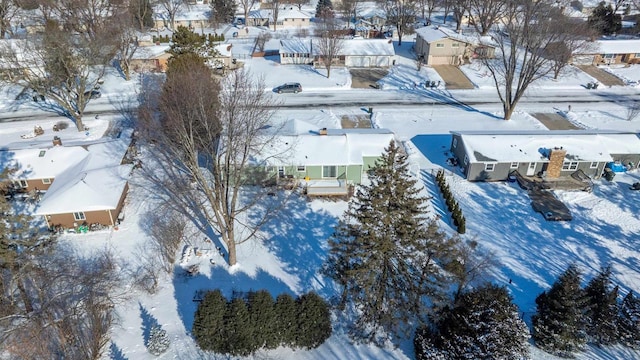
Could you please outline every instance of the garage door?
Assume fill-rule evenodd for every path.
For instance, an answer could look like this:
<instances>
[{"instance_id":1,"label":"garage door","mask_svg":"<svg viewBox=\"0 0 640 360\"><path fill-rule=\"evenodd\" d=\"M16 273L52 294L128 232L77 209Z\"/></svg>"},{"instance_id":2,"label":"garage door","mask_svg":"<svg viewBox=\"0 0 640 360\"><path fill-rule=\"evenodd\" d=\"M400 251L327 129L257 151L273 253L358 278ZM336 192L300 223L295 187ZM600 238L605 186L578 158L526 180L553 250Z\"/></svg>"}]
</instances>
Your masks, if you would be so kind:
<instances>
[{"instance_id":1,"label":"garage door","mask_svg":"<svg viewBox=\"0 0 640 360\"><path fill-rule=\"evenodd\" d=\"M452 57L450 56L430 56L429 58L428 65L451 65L452 63Z\"/></svg>"},{"instance_id":2,"label":"garage door","mask_svg":"<svg viewBox=\"0 0 640 360\"><path fill-rule=\"evenodd\" d=\"M370 62L369 61L369 57L361 56L351 56L353 57L349 57L349 62L348 66L355 67L369 67Z\"/></svg>"}]
</instances>

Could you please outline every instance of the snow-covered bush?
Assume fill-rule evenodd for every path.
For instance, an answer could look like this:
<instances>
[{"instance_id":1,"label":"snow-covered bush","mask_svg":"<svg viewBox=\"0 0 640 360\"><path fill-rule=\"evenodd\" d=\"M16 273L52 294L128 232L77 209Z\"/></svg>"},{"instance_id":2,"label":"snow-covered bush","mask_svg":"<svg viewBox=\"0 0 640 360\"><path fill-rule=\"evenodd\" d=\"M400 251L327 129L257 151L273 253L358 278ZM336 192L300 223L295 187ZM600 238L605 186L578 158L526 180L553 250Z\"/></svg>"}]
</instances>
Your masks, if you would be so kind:
<instances>
[{"instance_id":1,"label":"snow-covered bush","mask_svg":"<svg viewBox=\"0 0 640 360\"><path fill-rule=\"evenodd\" d=\"M157 325L151 328L147 348L148 352L156 356L158 356L166 352L170 345L170 340L165 330L164 330L159 326Z\"/></svg>"}]
</instances>

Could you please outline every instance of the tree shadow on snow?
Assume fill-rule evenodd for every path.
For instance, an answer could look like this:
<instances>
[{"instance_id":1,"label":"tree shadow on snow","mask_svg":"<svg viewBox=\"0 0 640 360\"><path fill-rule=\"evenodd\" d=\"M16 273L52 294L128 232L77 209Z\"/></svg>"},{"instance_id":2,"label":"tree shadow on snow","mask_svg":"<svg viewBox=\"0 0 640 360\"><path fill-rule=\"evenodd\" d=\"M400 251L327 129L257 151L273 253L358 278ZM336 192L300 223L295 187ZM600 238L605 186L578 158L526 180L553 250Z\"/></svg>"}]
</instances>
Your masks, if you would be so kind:
<instances>
[{"instance_id":1,"label":"tree shadow on snow","mask_svg":"<svg viewBox=\"0 0 640 360\"><path fill-rule=\"evenodd\" d=\"M150 332L152 328L159 325L158 321L153 315L149 313L147 309L139 302L139 306L140 316L142 320L142 324L141 328L143 335L143 342L145 346L148 346L148 342L150 337Z\"/></svg>"},{"instance_id":2,"label":"tree shadow on snow","mask_svg":"<svg viewBox=\"0 0 640 360\"><path fill-rule=\"evenodd\" d=\"M122 351L114 342L111 342L109 349L109 356L111 360L128 360L124 355Z\"/></svg>"}]
</instances>

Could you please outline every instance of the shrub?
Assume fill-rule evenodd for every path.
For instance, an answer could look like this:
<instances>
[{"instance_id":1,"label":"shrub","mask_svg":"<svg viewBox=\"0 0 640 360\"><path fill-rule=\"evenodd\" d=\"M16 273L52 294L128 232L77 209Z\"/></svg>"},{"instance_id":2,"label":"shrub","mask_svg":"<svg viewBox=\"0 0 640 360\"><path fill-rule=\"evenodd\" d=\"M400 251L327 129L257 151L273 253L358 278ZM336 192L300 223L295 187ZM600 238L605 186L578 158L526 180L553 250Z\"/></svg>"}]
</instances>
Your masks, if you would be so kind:
<instances>
[{"instance_id":1,"label":"shrub","mask_svg":"<svg viewBox=\"0 0 640 360\"><path fill-rule=\"evenodd\" d=\"M169 348L170 344L170 340L165 330L164 330L159 326L155 326L151 328L147 348L148 352L156 356L163 354Z\"/></svg>"}]
</instances>

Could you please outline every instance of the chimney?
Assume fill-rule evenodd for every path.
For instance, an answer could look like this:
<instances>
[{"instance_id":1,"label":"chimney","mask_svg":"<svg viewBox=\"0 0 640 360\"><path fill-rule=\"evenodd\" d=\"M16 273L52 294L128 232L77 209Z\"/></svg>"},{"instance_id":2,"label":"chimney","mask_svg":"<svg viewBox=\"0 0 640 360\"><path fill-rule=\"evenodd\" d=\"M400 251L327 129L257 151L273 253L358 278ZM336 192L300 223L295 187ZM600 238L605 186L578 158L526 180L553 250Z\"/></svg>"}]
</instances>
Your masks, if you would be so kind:
<instances>
[{"instance_id":1,"label":"chimney","mask_svg":"<svg viewBox=\"0 0 640 360\"><path fill-rule=\"evenodd\" d=\"M62 146L62 144L61 140L59 136L54 136L53 139L52 144L53 142L53 146Z\"/></svg>"},{"instance_id":2,"label":"chimney","mask_svg":"<svg viewBox=\"0 0 640 360\"><path fill-rule=\"evenodd\" d=\"M327 135L327 128L323 128L319 130L319 135Z\"/></svg>"},{"instance_id":3,"label":"chimney","mask_svg":"<svg viewBox=\"0 0 640 360\"><path fill-rule=\"evenodd\" d=\"M547 169L547 176L550 178L558 178L560 175L566 154L566 150L561 147L556 147L550 151L549 156L549 161Z\"/></svg>"}]
</instances>

